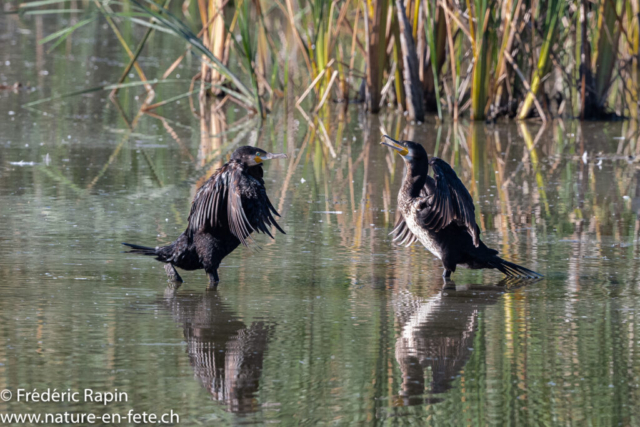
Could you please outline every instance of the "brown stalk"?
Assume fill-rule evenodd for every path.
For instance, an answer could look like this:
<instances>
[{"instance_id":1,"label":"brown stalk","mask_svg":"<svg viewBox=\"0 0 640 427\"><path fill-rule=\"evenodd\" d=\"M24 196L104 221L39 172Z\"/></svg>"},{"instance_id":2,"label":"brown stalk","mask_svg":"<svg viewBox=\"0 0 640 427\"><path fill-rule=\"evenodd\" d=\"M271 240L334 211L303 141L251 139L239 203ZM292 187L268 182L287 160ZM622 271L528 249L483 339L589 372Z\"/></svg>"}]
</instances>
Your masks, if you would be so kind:
<instances>
[{"instance_id":1,"label":"brown stalk","mask_svg":"<svg viewBox=\"0 0 640 427\"><path fill-rule=\"evenodd\" d=\"M528 93L532 93L530 85L509 53L505 51L504 54L505 57L512 66L520 78L524 86ZM533 96L533 101L537 111L541 119L546 123L547 120L542 107L537 99L537 97Z\"/></svg>"},{"instance_id":2,"label":"brown stalk","mask_svg":"<svg viewBox=\"0 0 640 427\"><path fill-rule=\"evenodd\" d=\"M184 143L179 137L175 131L169 124L167 120L163 117L155 113L148 111L143 112L149 116L157 119L161 121L165 129L169 134L178 144L184 153L189 157L191 161L195 161L193 156Z\"/></svg>"},{"instance_id":3,"label":"brown stalk","mask_svg":"<svg viewBox=\"0 0 640 427\"><path fill-rule=\"evenodd\" d=\"M195 82L200 79L202 75L199 71L191 80L189 91L189 92L193 93L194 91ZM189 101L192 112L197 119L200 119L200 116L198 112L195 107L193 100L191 96L189 96Z\"/></svg>"},{"instance_id":4,"label":"brown stalk","mask_svg":"<svg viewBox=\"0 0 640 427\"><path fill-rule=\"evenodd\" d=\"M299 150L298 156L291 156L291 160L289 162L289 166L287 169L287 174L283 184L280 198L280 202L278 208L278 212L283 213L284 205L286 198L286 192L290 183L293 174L304 155L307 144L310 138L311 133L307 133L304 138L303 142Z\"/></svg>"},{"instance_id":5,"label":"brown stalk","mask_svg":"<svg viewBox=\"0 0 640 427\"><path fill-rule=\"evenodd\" d=\"M372 113L378 113L380 109L379 105L385 64L387 59L385 54L386 46L386 41L388 5L388 0L376 0L375 5L372 25L369 27L369 19L366 2L362 0L363 15L365 22L365 33L367 36L367 58L368 62L367 71L367 84L366 99L368 110Z\"/></svg>"},{"instance_id":6,"label":"brown stalk","mask_svg":"<svg viewBox=\"0 0 640 427\"><path fill-rule=\"evenodd\" d=\"M308 94L315 86L318 82L323 76L329 68L333 64L335 60L331 59L318 75L312 82L298 99L296 102L296 106L297 108L300 104Z\"/></svg>"},{"instance_id":7,"label":"brown stalk","mask_svg":"<svg viewBox=\"0 0 640 427\"><path fill-rule=\"evenodd\" d=\"M292 0L286 0L287 9L290 25L296 41L298 43L303 55L308 71L312 76L313 72L313 68L309 56L309 54L302 38L296 26L294 16L295 16L293 11Z\"/></svg>"},{"instance_id":8,"label":"brown stalk","mask_svg":"<svg viewBox=\"0 0 640 427\"><path fill-rule=\"evenodd\" d=\"M336 154L327 132L321 120L319 120L318 123L324 137L325 144L327 145L333 158L336 158ZM308 123L310 127L316 130L317 128L311 119L298 104L296 107Z\"/></svg>"},{"instance_id":9,"label":"brown stalk","mask_svg":"<svg viewBox=\"0 0 640 427\"><path fill-rule=\"evenodd\" d=\"M339 14L338 19L336 23L335 28L332 35L333 39L331 40L330 47L328 52L332 52L338 37L338 31L340 30L341 26L343 20L346 15L350 0L347 0L341 8Z\"/></svg>"},{"instance_id":10,"label":"brown stalk","mask_svg":"<svg viewBox=\"0 0 640 427\"><path fill-rule=\"evenodd\" d=\"M190 48L189 46L182 55L180 55L164 73L162 79L167 79L179 65L185 57ZM204 33L207 29L213 22L217 16L221 13L230 0L224 0L219 10L209 20L203 28L198 32L197 36L198 38L202 37ZM200 72L196 75L199 76ZM158 84L151 86L154 87ZM192 91L193 89L189 90Z\"/></svg>"},{"instance_id":11,"label":"brown stalk","mask_svg":"<svg viewBox=\"0 0 640 427\"><path fill-rule=\"evenodd\" d=\"M136 51L123 71L119 79L116 84L118 85L122 84L128 75L131 69L137 61L137 59L141 53L148 39L153 31L153 28L147 28L147 29L136 49ZM114 87L110 94L110 98L114 98L116 95L119 89L118 87ZM169 7L171 0L166 0L163 5L163 9ZM149 19L149 23L153 22L153 18ZM150 90L153 91L152 87Z\"/></svg>"},{"instance_id":12,"label":"brown stalk","mask_svg":"<svg viewBox=\"0 0 640 427\"><path fill-rule=\"evenodd\" d=\"M463 24L447 6L445 1L441 0L440 5L444 11L448 14L450 18L454 20L458 26L459 29L468 37L472 44L474 43L474 38L470 32L466 28Z\"/></svg>"},{"instance_id":13,"label":"brown stalk","mask_svg":"<svg viewBox=\"0 0 640 427\"><path fill-rule=\"evenodd\" d=\"M124 38L115 24L112 18L107 14L102 5L98 0L94 0L94 2L99 9L103 12L104 17L126 52L130 59L134 59L134 53L130 49ZM147 82L147 79L143 71L136 60L133 65L134 68L143 82ZM145 88L148 92L153 90L150 85L146 84Z\"/></svg>"},{"instance_id":14,"label":"brown stalk","mask_svg":"<svg viewBox=\"0 0 640 427\"><path fill-rule=\"evenodd\" d=\"M507 77L507 68L501 56L499 57L495 75L497 76L496 89L496 93L494 105L497 109L499 106L502 98L503 86L501 82L505 81ZM509 18L509 22L507 24L509 31L503 51L511 52L515 37L516 27L515 23L518 19L519 14L522 4L522 0L518 0L513 18ZM505 32L507 29L505 26Z\"/></svg>"},{"instance_id":15,"label":"brown stalk","mask_svg":"<svg viewBox=\"0 0 640 427\"><path fill-rule=\"evenodd\" d=\"M402 49L403 65L404 84L406 100L406 106L410 119L423 122L425 114L423 93L419 78L419 67L417 55L413 38L411 32L411 27L407 18L402 0L396 0L396 4L399 30L399 35Z\"/></svg>"},{"instance_id":16,"label":"brown stalk","mask_svg":"<svg viewBox=\"0 0 640 427\"><path fill-rule=\"evenodd\" d=\"M326 88L325 91L324 95L317 107L314 109L314 113L317 113L322 107L330 94L330 90L335 80L338 75L338 70L334 71Z\"/></svg>"},{"instance_id":17,"label":"brown stalk","mask_svg":"<svg viewBox=\"0 0 640 427\"><path fill-rule=\"evenodd\" d=\"M91 190L97 183L108 169L109 167L117 157L121 149L130 136L130 131L136 128L140 118L145 114L142 109L146 105L153 99L154 94L153 92L149 92L147 97L143 103L142 108L139 110L129 126L129 132L126 133L120 143L116 147L102 168L91 182L87 186L87 191Z\"/></svg>"},{"instance_id":18,"label":"brown stalk","mask_svg":"<svg viewBox=\"0 0 640 427\"><path fill-rule=\"evenodd\" d=\"M452 81L454 85L455 90L453 96L453 119L455 122L458 118L458 109L457 84L456 65L455 60L453 39L452 35L450 18L449 14L445 13L445 17L447 32L447 37L449 46L450 68L451 66ZM442 7L445 9L446 5ZM441 3L445 3L442 0Z\"/></svg>"},{"instance_id":19,"label":"brown stalk","mask_svg":"<svg viewBox=\"0 0 640 427\"><path fill-rule=\"evenodd\" d=\"M590 48L590 46L587 34L587 21L586 17L587 13L587 0L582 0L581 5L580 17L581 33L581 46L580 77L580 98L581 102L580 109L580 119L584 120L586 115L587 105L586 99L587 93L587 85L592 83Z\"/></svg>"},{"instance_id":20,"label":"brown stalk","mask_svg":"<svg viewBox=\"0 0 640 427\"><path fill-rule=\"evenodd\" d=\"M360 51L363 55L366 55L366 48L365 48L357 37L357 25L358 19L357 19L356 20L356 25L355 29L351 25L350 21L345 19L344 23L355 41L356 45ZM360 9L357 9L357 17L358 18L360 13Z\"/></svg>"}]
</instances>

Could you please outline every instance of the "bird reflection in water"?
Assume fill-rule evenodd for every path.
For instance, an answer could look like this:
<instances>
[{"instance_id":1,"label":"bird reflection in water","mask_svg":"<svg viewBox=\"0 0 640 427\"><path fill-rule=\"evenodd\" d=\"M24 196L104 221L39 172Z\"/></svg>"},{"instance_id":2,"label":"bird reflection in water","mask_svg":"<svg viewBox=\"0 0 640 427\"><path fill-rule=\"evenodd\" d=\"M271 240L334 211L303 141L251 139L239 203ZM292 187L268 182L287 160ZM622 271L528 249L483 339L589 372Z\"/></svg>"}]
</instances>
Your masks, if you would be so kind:
<instances>
[{"instance_id":1,"label":"bird reflection in water","mask_svg":"<svg viewBox=\"0 0 640 427\"><path fill-rule=\"evenodd\" d=\"M224 300L218 290L212 290L196 295L191 294L181 295L170 286L165 293L165 303L176 321L182 324L190 363L193 368L195 376L206 390L210 393L214 400L225 404L227 410L234 413L245 414L255 412L259 409L256 397L263 368L263 361L268 344L273 332L273 324L263 321L254 321L248 326L243 322Z\"/></svg>"},{"instance_id":2,"label":"bird reflection in water","mask_svg":"<svg viewBox=\"0 0 640 427\"><path fill-rule=\"evenodd\" d=\"M394 300L396 319L399 326L399 336L396 342L395 356L402 373L402 383L397 402L401 407L426 403L437 403L443 399L435 396L446 392L452 387L452 383L464 367L473 352L473 341L477 330L478 316L485 308L496 303L504 293L528 283L519 279L504 279L495 286L471 285L457 285L452 281L445 281L445 287L436 295L427 299L417 298L408 291L399 292Z\"/></svg>"}]
</instances>

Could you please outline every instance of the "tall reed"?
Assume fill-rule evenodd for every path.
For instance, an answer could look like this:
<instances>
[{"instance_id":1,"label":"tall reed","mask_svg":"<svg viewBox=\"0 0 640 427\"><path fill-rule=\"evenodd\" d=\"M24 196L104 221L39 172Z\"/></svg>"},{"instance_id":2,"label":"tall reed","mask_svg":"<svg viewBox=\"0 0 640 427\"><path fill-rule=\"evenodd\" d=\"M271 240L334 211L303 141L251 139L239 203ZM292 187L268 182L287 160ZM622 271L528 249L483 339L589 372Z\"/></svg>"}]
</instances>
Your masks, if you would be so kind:
<instances>
[{"instance_id":1,"label":"tall reed","mask_svg":"<svg viewBox=\"0 0 640 427\"><path fill-rule=\"evenodd\" d=\"M123 19L182 38L203 60L199 78L215 93L229 97L261 116L276 98L285 96L284 91L301 87L296 105L315 114L334 101L356 100L365 102L368 112L377 113L385 103L404 111L413 119L424 120L424 111L437 111L438 117L468 115L475 120L496 120L505 116L521 119L579 115L582 119L638 116L638 32L639 0L283 0L198 0L196 22L175 5L165 9L153 0L125 0L121 3L111 2L108 7L96 0L85 4L84 15L69 28L62 28L41 40L55 49L68 35L104 17L118 35L117 24ZM20 13L66 13L67 0L48 0L21 4ZM136 61L130 61L141 76L143 72ZM142 51L145 38L137 44Z\"/></svg>"},{"instance_id":2,"label":"tall reed","mask_svg":"<svg viewBox=\"0 0 640 427\"><path fill-rule=\"evenodd\" d=\"M386 47L387 49L386 36L387 18L389 6L389 0L363 0L362 5L364 12L367 69L366 90L366 104L369 111L373 113L379 112L381 104L381 93L383 85L384 72L387 64Z\"/></svg>"},{"instance_id":3,"label":"tall reed","mask_svg":"<svg viewBox=\"0 0 640 427\"><path fill-rule=\"evenodd\" d=\"M533 73L533 78L523 104L522 104L518 118L523 119L527 118L533 105L543 78L548 72L548 65L552 46L555 40L557 24L560 17L563 11L566 0L550 0L546 5L546 15L543 30L543 41L539 51L538 61Z\"/></svg>"}]
</instances>

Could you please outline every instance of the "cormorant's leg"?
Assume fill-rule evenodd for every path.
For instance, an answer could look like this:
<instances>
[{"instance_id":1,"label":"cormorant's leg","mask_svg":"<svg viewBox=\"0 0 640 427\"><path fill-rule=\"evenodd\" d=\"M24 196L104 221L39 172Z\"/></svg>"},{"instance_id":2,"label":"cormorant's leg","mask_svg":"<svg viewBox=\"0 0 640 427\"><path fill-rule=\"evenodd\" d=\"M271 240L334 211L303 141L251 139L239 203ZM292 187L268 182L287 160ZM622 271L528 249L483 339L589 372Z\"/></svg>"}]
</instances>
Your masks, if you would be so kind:
<instances>
[{"instance_id":1,"label":"cormorant's leg","mask_svg":"<svg viewBox=\"0 0 640 427\"><path fill-rule=\"evenodd\" d=\"M446 268L445 268L442 276L443 278L443 290L448 289L455 289L456 285L455 284L451 278L452 271Z\"/></svg>"},{"instance_id":2,"label":"cormorant's leg","mask_svg":"<svg viewBox=\"0 0 640 427\"><path fill-rule=\"evenodd\" d=\"M167 299L175 297L176 294L179 288L181 287L181 283L177 282L169 282L166 288L165 287L164 295Z\"/></svg>"},{"instance_id":3,"label":"cormorant's leg","mask_svg":"<svg viewBox=\"0 0 640 427\"><path fill-rule=\"evenodd\" d=\"M207 272L209 279L209 284L208 289L213 289L217 287L219 283L219 277L216 269L211 272Z\"/></svg>"},{"instance_id":4,"label":"cormorant's leg","mask_svg":"<svg viewBox=\"0 0 640 427\"><path fill-rule=\"evenodd\" d=\"M454 290L456 289L456 285L454 281L449 277L445 277L443 274L443 283L442 290Z\"/></svg>"},{"instance_id":5,"label":"cormorant's leg","mask_svg":"<svg viewBox=\"0 0 640 427\"><path fill-rule=\"evenodd\" d=\"M183 282L183 280L173 265L169 263L164 264L164 268L169 279L170 280L174 282L181 283Z\"/></svg>"}]
</instances>

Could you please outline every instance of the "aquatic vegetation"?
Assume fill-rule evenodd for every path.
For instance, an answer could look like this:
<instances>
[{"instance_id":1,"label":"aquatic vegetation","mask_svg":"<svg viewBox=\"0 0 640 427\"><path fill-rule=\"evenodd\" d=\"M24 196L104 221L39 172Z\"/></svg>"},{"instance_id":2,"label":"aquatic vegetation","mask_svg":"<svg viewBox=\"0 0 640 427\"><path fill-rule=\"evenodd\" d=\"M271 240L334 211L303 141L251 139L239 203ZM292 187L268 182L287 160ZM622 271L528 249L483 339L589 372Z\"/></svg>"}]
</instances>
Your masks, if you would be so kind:
<instances>
[{"instance_id":1,"label":"aquatic vegetation","mask_svg":"<svg viewBox=\"0 0 640 427\"><path fill-rule=\"evenodd\" d=\"M541 0L533 2L522 0L364 0L303 0L282 2L266 0L197 0L197 7L187 0L180 9L170 1L137 0L81 2L83 9L69 8L68 0L22 2L17 9L21 14L82 14L82 19L41 39L51 50L59 47L72 33L105 18L131 60L115 84L122 84L133 67L142 81L147 80L136 59L155 30L182 38L202 59L200 73L193 78L201 81L200 100L206 95L229 97L262 117L276 101L297 88L307 88L296 102L315 114L332 102L364 102L368 111L377 113L385 104L406 113L411 120L424 121L425 110L450 115L456 120L465 113L475 120L495 120L503 116L546 120L555 117L607 118L637 117L639 0L603 0ZM132 52L117 26L126 20L148 28ZM167 79L184 58L184 54L161 76Z\"/></svg>"}]
</instances>

